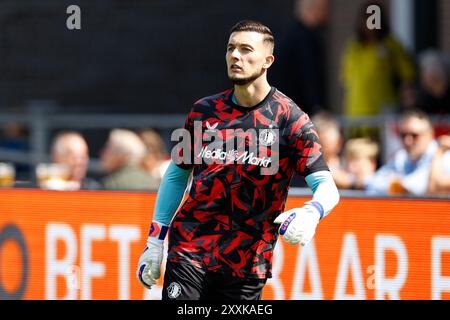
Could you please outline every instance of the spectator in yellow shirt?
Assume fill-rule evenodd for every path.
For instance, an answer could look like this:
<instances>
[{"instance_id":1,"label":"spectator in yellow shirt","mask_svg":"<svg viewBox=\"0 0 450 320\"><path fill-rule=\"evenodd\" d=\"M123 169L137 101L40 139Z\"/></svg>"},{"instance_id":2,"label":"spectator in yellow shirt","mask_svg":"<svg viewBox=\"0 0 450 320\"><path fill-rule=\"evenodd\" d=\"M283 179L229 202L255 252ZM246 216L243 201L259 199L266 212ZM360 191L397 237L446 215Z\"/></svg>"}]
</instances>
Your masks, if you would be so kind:
<instances>
[{"instance_id":1,"label":"spectator in yellow shirt","mask_svg":"<svg viewBox=\"0 0 450 320\"><path fill-rule=\"evenodd\" d=\"M348 43L343 56L341 75L345 91L344 114L349 117L370 116L377 115L383 112L383 108L398 105L399 89L412 85L415 75L414 65L406 50L402 46L390 33L386 20L385 12L381 10L381 28L370 30L367 26L367 20L369 16L366 12L368 4L362 6L362 10L359 14L356 37Z\"/></svg>"}]
</instances>

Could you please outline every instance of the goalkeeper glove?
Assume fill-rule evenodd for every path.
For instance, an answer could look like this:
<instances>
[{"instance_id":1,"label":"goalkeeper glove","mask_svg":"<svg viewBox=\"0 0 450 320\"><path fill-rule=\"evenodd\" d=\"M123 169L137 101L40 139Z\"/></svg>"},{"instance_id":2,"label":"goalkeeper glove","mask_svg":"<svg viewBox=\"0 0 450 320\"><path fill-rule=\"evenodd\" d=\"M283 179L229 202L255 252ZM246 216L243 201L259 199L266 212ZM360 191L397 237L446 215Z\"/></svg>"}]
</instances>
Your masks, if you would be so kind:
<instances>
[{"instance_id":1,"label":"goalkeeper glove","mask_svg":"<svg viewBox=\"0 0 450 320\"><path fill-rule=\"evenodd\" d=\"M302 207L289 210L280 214L274 221L275 223L280 224L279 230L279 234L283 236L284 240L293 245L299 243L303 246L307 245L312 239L315 233L316 228L319 221L323 215L323 209L319 202L312 201L307 203Z\"/></svg>"},{"instance_id":2,"label":"goalkeeper glove","mask_svg":"<svg viewBox=\"0 0 450 320\"><path fill-rule=\"evenodd\" d=\"M138 265L137 274L138 279L145 287L149 289L156 284L156 280L160 278L160 268L163 257L164 243L164 239L166 234L168 230L168 226L155 221L153 221L151 225L146 247L140 257Z\"/></svg>"}]
</instances>

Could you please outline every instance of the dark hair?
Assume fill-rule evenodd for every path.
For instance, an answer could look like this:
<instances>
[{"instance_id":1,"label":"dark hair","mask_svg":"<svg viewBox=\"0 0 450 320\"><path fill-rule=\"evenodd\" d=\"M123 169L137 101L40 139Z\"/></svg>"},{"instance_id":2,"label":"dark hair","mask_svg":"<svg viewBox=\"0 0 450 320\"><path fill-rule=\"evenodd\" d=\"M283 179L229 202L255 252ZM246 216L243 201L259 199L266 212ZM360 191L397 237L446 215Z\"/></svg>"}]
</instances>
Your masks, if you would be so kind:
<instances>
[{"instance_id":1,"label":"dark hair","mask_svg":"<svg viewBox=\"0 0 450 320\"><path fill-rule=\"evenodd\" d=\"M258 21L252 20L242 20L235 24L230 30L230 35L235 32L243 32L247 31L252 32L256 32L264 35L264 42L268 42L269 44L272 48L273 50L274 44L274 37L272 32L270 28Z\"/></svg>"},{"instance_id":2,"label":"dark hair","mask_svg":"<svg viewBox=\"0 0 450 320\"><path fill-rule=\"evenodd\" d=\"M380 41L390 34L390 30L387 19L387 13L382 3L378 1L367 1L361 5L358 15L356 26L357 40L360 42L365 42L368 40L367 33L368 29L367 28L367 19L369 18L369 14L367 12L367 8L372 5L377 5L380 9L380 20L381 28L379 29L369 30L374 36L377 41Z\"/></svg>"}]
</instances>

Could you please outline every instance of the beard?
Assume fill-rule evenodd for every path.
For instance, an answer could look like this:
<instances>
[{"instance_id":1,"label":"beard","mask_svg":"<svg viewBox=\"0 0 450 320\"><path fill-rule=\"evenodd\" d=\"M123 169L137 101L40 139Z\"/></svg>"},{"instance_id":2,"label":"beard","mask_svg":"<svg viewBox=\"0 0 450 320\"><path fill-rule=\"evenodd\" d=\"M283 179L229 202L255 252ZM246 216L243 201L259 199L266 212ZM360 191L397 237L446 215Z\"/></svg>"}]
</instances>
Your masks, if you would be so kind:
<instances>
[{"instance_id":1,"label":"beard","mask_svg":"<svg viewBox=\"0 0 450 320\"><path fill-rule=\"evenodd\" d=\"M231 81L233 85L236 85L241 86L246 85L252 82L258 78L263 74L264 70L262 69L258 71L248 77L244 78L237 78L230 76L228 76L229 80Z\"/></svg>"}]
</instances>

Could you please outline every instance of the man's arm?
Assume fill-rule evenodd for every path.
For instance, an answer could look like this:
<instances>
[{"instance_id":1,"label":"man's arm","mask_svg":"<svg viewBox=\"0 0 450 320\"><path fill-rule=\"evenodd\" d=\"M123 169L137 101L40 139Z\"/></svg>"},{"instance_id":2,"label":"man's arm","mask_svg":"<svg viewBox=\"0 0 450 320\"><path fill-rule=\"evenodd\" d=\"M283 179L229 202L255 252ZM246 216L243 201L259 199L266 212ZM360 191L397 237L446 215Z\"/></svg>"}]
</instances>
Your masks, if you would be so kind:
<instances>
[{"instance_id":1,"label":"man's arm","mask_svg":"<svg viewBox=\"0 0 450 320\"><path fill-rule=\"evenodd\" d=\"M428 189L428 193L433 194L445 193L450 191L450 167L449 163L450 155L447 150L450 150L450 136L443 136L438 139L439 147L434 156L431 164L429 180Z\"/></svg>"},{"instance_id":2,"label":"man's arm","mask_svg":"<svg viewBox=\"0 0 450 320\"><path fill-rule=\"evenodd\" d=\"M285 129L285 137L294 152L292 156L297 173L303 175L313 192L313 199L300 208L296 208L282 213L273 221L276 223L280 223L279 234L283 236L284 240L292 244L301 243L304 247L313 237L318 223L325 215L329 213L339 200L339 193L323 156L322 148L314 125L310 120L308 116L297 107L293 107Z\"/></svg>"},{"instance_id":3,"label":"man's arm","mask_svg":"<svg viewBox=\"0 0 450 320\"><path fill-rule=\"evenodd\" d=\"M316 203L322 207L321 215L320 219L324 217L338 204L340 197L337 187L330 172L328 171L319 171L311 174L306 177L305 180L311 189L313 193L313 197L310 203Z\"/></svg>"},{"instance_id":4,"label":"man's arm","mask_svg":"<svg viewBox=\"0 0 450 320\"><path fill-rule=\"evenodd\" d=\"M162 181L158 192L154 211L153 220L151 224L146 247L139 260L137 275L138 280L146 287L150 289L156 282L160 275L160 266L163 258L164 240L168 230L168 227L180 204L183 198L189 179L192 169L185 170L178 167L171 161Z\"/></svg>"},{"instance_id":5,"label":"man's arm","mask_svg":"<svg viewBox=\"0 0 450 320\"><path fill-rule=\"evenodd\" d=\"M165 225L169 225L183 198L191 172L193 170L184 170L179 167L171 160L170 163L163 178L158 192L154 211L153 220Z\"/></svg>"},{"instance_id":6,"label":"man's arm","mask_svg":"<svg viewBox=\"0 0 450 320\"><path fill-rule=\"evenodd\" d=\"M291 209L279 215L274 222L280 224L279 232L288 243L295 244L299 243L303 246L307 245L313 238L318 222L324 217L336 206L340 198L338 190L329 171L317 171L307 176L306 181L308 185L312 190L313 194L312 200L305 203L303 207Z\"/></svg>"}]
</instances>

